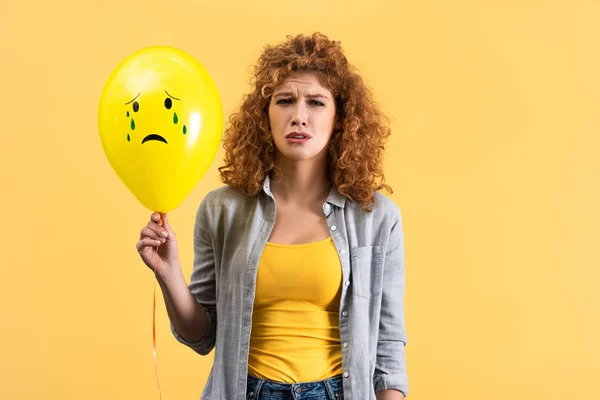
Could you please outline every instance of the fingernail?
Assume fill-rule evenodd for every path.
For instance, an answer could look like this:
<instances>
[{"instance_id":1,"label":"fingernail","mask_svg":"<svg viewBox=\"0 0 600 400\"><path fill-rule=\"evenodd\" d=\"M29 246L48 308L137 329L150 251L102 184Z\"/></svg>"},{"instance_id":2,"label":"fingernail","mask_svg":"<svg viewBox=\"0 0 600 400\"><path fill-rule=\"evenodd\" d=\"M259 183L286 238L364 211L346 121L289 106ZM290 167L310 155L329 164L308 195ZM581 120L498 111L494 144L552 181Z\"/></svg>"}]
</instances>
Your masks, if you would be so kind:
<instances>
[{"instance_id":1,"label":"fingernail","mask_svg":"<svg viewBox=\"0 0 600 400\"><path fill-rule=\"evenodd\" d=\"M165 231L163 231L162 230L161 235L166 238L168 235L169 234Z\"/></svg>"}]
</instances>

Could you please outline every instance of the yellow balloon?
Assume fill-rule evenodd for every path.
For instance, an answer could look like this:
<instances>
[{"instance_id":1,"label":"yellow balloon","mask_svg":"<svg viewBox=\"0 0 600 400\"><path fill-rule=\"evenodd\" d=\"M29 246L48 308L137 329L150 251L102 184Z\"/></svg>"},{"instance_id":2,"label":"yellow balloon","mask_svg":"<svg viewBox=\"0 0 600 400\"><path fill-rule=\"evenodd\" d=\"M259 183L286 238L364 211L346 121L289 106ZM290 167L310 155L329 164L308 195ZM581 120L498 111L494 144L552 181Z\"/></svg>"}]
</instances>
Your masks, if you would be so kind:
<instances>
[{"instance_id":1,"label":"yellow balloon","mask_svg":"<svg viewBox=\"0 0 600 400\"><path fill-rule=\"evenodd\" d=\"M223 125L223 114L221 101L215 85L205 68L189 54L174 48L163 46L154 46L137 51L121 62L108 78L101 96L98 113L98 124L101 141L106 155L112 167L123 182L139 201L150 210L158 212L167 212L174 209L181 203L202 177L214 159L220 143Z\"/></svg>"}]
</instances>

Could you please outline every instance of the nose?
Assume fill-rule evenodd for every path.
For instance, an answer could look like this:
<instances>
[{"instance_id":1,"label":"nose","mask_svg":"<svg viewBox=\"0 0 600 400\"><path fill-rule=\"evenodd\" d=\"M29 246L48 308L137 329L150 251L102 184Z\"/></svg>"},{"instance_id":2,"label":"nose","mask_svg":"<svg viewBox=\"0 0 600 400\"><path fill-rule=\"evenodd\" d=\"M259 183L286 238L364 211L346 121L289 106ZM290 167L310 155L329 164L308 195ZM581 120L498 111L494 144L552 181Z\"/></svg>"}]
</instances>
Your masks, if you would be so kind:
<instances>
[{"instance_id":1,"label":"nose","mask_svg":"<svg viewBox=\"0 0 600 400\"><path fill-rule=\"evenodd\" d=\"M307 121L308 117L307 113L307 109L303 102L297 102L293 112L291 121L290 122L292 127L298 126L307 127Z\"/></svg>"}]
</instances>

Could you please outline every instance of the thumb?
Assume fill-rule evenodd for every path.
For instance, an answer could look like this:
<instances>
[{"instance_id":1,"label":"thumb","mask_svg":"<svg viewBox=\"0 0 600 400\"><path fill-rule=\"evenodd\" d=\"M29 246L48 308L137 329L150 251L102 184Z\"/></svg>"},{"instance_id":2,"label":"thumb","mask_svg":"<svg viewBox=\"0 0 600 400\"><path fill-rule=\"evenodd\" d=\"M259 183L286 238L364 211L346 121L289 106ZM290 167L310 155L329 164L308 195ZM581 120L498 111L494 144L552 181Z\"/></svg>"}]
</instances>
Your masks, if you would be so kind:
<instances>
[{"instance_id":1,"label":"thumb","mask_svg":"<svg viewBox=\"0 0 600 400\"><path fill-rule=\"evenodd\" d=\"M167 213L161 213L161 218L163 222L163 228L166 230L170 233L172 233L173 232L169 223Z\"/></svg>"}]
</instances>

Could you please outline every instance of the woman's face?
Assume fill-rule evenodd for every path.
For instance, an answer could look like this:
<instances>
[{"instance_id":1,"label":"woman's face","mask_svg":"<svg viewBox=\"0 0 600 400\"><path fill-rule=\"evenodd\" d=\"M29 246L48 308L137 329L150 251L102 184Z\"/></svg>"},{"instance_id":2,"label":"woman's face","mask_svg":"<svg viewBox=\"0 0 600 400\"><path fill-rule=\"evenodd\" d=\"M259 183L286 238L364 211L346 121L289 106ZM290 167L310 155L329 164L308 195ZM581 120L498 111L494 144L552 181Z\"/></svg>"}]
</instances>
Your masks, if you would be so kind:
<instances>
[{"instance_id":1,"label":"woman's face","mask_svg":"<svg viewBox=\"0 0 600 400\"><path fill-rule=\"evenodd\" d=\"M269 106L269 115L271 130L276 148L276 158L284 157L290 160L297 161L325 157L327 153L327 146L334 127L336 106L331 92L320 84L316 75L311 73L294 74L275 88Z\"/></svg>"}]
</instances>

